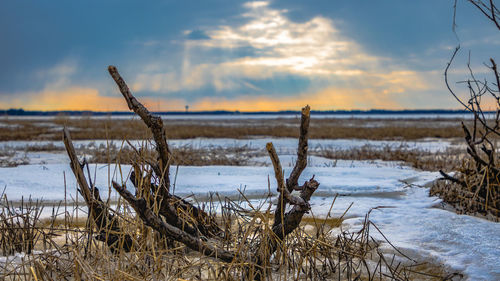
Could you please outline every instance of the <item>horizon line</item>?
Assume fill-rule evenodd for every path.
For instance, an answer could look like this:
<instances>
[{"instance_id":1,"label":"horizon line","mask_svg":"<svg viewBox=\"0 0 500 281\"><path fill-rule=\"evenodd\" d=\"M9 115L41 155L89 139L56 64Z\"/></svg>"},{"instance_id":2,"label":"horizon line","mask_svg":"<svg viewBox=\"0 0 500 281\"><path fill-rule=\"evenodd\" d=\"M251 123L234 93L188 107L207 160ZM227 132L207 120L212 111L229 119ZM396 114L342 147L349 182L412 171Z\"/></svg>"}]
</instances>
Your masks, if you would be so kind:
<instances>
[{"instance_id":1,"label":"horizon line","mask_svg":"<svg viewBox=\"0 0 500 281\"><path fill-rule=\"evenodd\" d=\"M338 109L334 110L311 110L311 113L318 114L402 114L430 114L434 113L447 114L461 114L470 113L470 111L463 109L395 109L369 109L365 110L359 109L346 110L342 109ZM132 115L136 113L129 111L101 111L79 110L52 110L48 111L38 110L25 110L21 108L16 109L10 108L12 109L0 109L0 115L15 116L23 115L26 116L37 116L44 115L48 116L57 115L101 115ZM217 110L211 110L209 111L150 111L154 114L165 115L191 115L214 114L241 114L248 115L271 114L300 114L300 110L261 111ZM486 111L483 113L492 113L496 111Z\"/></svg>"}]
</instances>

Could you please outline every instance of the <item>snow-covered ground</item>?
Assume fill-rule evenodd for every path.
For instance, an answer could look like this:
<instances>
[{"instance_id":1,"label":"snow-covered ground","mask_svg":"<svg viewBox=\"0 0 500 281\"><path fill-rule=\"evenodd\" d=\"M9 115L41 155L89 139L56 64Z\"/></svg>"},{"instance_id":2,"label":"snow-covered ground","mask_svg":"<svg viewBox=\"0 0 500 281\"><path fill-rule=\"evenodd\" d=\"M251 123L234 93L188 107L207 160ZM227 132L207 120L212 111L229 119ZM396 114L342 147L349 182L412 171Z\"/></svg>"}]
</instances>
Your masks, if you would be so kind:
<instances>
[{"instance_id":1,"label":"snow-covered ground","mask_svg":"<svg viewBox=\"0 0 500 281\"><path fill-rule=\"evenodd\" d=\"M394 148L401 147L409 149L418 149L427 150L431 152L443 151L452 145L449 140L437 139L424 139L416 141L380 140L346 139L310 139L308 148L314 150L324 148L346 150L366 146L383 148L388 146ZM177 147L188 146L197 149L215 147L228 148L245 147L249 149L265 149L266 142L272 142L279 153L286 154L294 153L297 148L298 140L294 138L271 138L261 137L263 138L243 139L221 138L206 138L178 139L168 140L170 146ZM65 146L62 141L2 141L0 144L0 149L13 149L22 150L30 146L53 146L61 149ZM129 145L121 140L78 140L72 142L77 150L79 147L96 146L101 146L114 145L118 147L127 146ZM133 145L139 146L145 142L141 140L130 140Z\"/></svg>"},{"instance_id":2,"label":"snow-covered ground","mask_svg":"<svg viewBox=\"0 0 500 281\"><path fill-rule=\"evenodd\" d=\"M355 230L360 227L366 213L373 208L370 218L393 243L408 256L418 260L427 260L430 256L436 262L464 273L472 280L500 280L500 228L500 224L468 216L456 214L436 207L441 201L437 198L428 196L428 188L423 186L438 177L438 173L419 171L395 162L371 161L335 161L319 157L309 157L309 165L303 174L300 181L306 180L313 176L320 182L320 186L311 200L312 212L315 216L326 216L334 197L339 194L333 207L333 216L339 216L352 204L342 228ZM212 191L229 196L238 196L238 189L243 190L255 203L263 198L270 192L275 193L276 189L273 170L266 157L256 157L254 166L214 166L200 167L180 166L175 181L175 193L184 196L195 194L200 199ZM0 186L10 200L18 200L29 195L49 201L64 200L65 189L68 202L76 199L76 183L65 155L43 152L33 153L30 157L38 156L37 161L29 160L32 164L0 169ZM260 148L268 141L272 141L278 149L285 174L289 173L296 158L293 153L297 144L294 139L254 139L250 140L214 139L207 143L204 139L170 141L172 145L188 145L199 147L236 145ZM122 165L121 170L114 165L91 165L90 172L103 197L107 198L111 178L120 182L127 178L131 166ZM327 145L345 148L364 145L369 141L336 140L310 140L311 149L319 145ZM450 143L432 140L414 144L437 150L447 147ZM372 229L371 234L383 241L382 236ZM176 167L172 167L171 174L173 178L176 173ZM76 146L85 144L85 142L76 142ZM111 191L112 198L116 198L116 193ZM389 142L379 142L384 145Z\"/></svg>"}]
</instances>

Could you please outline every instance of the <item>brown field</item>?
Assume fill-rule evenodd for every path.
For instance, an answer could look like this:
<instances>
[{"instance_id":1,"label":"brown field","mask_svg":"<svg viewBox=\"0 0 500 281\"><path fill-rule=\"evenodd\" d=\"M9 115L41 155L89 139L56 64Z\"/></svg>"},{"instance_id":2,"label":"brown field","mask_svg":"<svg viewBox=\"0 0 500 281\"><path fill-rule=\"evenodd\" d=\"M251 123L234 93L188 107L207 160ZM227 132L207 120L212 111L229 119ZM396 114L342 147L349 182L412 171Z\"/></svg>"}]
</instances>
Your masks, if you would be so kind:
<instances>
[{"instance_id":1,"label":"brown field","mask_svg":"<svg viewBox=\"0 0 500 281\"><path fill-rule=\"evenodd\" d=\"M312 118L310 132L312 139L344 139L391 140L412 141L427 138L440 138L462 143L463 133L460 119L438 118L404 119L352 118L334 119ZM59 116L54 118L34 119L11 119L4 117L0 121L4 126L0 131L0 141L15 140L60 140L63 126L69 127L74 140L103 139L151 139L150 131L140 119L129 119L93 118L89 117L73 118ZM168 139L183 139L200 137L213 138L252 138L265 136L270 137L297 137L298 118L278 118L276 119L229 119L225 120L181 119L164 119ZM435 171L441 169L448 171L456 170L462 163L465 150L458 148L450 148L446 151L437 153L421 150L411 150L404 147L386 147L382 149L367 145L360 148L345 150L324 147L309 154L336 160L372 160L401 161L419 169ZM266 156L265 150L252 150L245 148L231 148L213 147L209 149L197 149L190 147L176 147L172 149L174 165L248 165L253 157ZM88 156L90 163L104 163L115 162L130 163L136 153L129 148L89 146L78 151ZM21 160L12 161L15 152L4 148L0 153L0 166L14 166L27 163ZM27 146L23 152L62 151L62 149L50 144Z\"/></svg>"},{"instance_id":2,"label":"brown field","mask_svg":"<svg viewBox=\"0 0 500 281\"><path fill-rule=\"evenodd\" d=\"M326 119L313 117L311 121L310 138L319 139L329 139L350 138L376 140L396 139L401 140L413 140L425 138L455 138L464 137L460 125L461 119L424 118L420 119L380 119L376 118L364 119L349 118L345 119ZM79 118L58 117L43 119L15 119L3 117L0 122L5 125L0 131L0 141L15 140L60 140L63 126L69 127L74 140L95 139L143 139L151 137L149 131L141 120L135 119L120 119L83 117ZM298 120L294 118L278 118L276 119L211 120L195 119L190 120L174 119L164 120L168 138L173 139L183 139L199 137L214 138L249 138L262 136L283 137L298 137Z\"/></svg>"}]
</instances>

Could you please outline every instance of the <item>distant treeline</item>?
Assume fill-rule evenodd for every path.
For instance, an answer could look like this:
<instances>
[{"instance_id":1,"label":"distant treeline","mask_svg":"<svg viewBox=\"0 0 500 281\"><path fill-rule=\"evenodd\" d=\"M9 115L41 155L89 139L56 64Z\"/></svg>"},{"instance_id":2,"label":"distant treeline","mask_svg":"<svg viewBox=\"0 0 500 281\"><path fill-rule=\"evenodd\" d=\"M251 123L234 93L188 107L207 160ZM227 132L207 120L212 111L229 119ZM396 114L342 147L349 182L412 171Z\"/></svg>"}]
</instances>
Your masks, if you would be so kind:
<instances>
[{"instance_id":1,"label":"distant treeline","mask_svg":"<svg viewBox=\"0 0 500 281\"><path fill-rule=\"evenodd\" d=\"M373 109L371 110L338 110L316 111L311 111L312 114L356 115L375 114L383 115L386 114L466 114L470 112L463 110L427 109L403 110L387 110ZM60 115L77 116L109 116L132 115L135 113L129 112L116 111L106 112L82 111L29 111L21 109L10 109L6 110L0 110L0 115L17 116L56 116ZM187 112L183 111L153 112L156 114L165 115L234 115L238 114L245 115L284 114L282 115L293 114L300 114L300 111L294 111L290 110L284 111L273 111L251 112L229 111L224 111L191 111Z\"/></svg>"}]
</instances>

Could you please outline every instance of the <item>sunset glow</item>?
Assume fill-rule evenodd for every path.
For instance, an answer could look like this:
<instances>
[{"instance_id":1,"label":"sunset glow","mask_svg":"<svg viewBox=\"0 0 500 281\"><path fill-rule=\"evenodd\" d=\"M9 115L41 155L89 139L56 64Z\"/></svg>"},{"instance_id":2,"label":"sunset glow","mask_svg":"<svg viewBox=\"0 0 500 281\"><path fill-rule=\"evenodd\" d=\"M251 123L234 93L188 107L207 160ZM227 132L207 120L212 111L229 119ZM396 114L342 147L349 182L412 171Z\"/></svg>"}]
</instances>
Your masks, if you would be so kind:
<instances>
[{"instance_id":1,"label":"sunset glow","mask_svg":"<svg viewBox=\"0 0 500 281\"><path fill-rule=\"evenodd\" d=\"M147 104L153 104L158 111L184 111L186 104L194 111L215 110L265 111L296 110L307 104L318 110L351 109L397 109L454 108L458 107L444 85L443 71L452 50L459 42L451 30L452 6L432 2L412 3L412 8L392 0L387 10L382 5L365 3L367 11L355 6L360 4L337 2L300 3L277 1L228 2L224 5L213 5L198 7L178 6L176 12L182 14L187 20L180 21L168 15L175 10L167 4L162 5L148 4L139 9L135 4L126 2L118 13L110 3L99 7L106 12L99 13L93 8L87 12L96 17L81 17L77 10L58 4L68 12L55 15L50 21L30 19L22 26L2 27L12 37L6 38L0 57L6 64L0 72L0 108L22 108L28 110L76 110L119 111L128 110L106 71L108 64L116 65L137 97ZM38 35L38 26L57 24L56 35L35 49L24 51ZM122 18L122 14L149 20L122 23L123 32L108 28L106 23L112 18ZM480 62L489 59L482 54L492 53L487 49L479 49L474 55L478 64L472 66L479 75L486 71ZM463 45L472 47L475 41L464 26L460 39ZM0 10L21 16L27 11L12 3ZM481 24L460 15L470 11L460 8L456 18L472 27ZM89 18L94 18L101 28L89 29ZM450 76L457 82L462 76L453 68ZM37 8L52 12L50 4L38 4ZM468 58L465 52L456 59L463 61ZM80 37L73 37L76 29ZM158 13L162 16L149 16Z\"/></svg>"}]
</instances>

